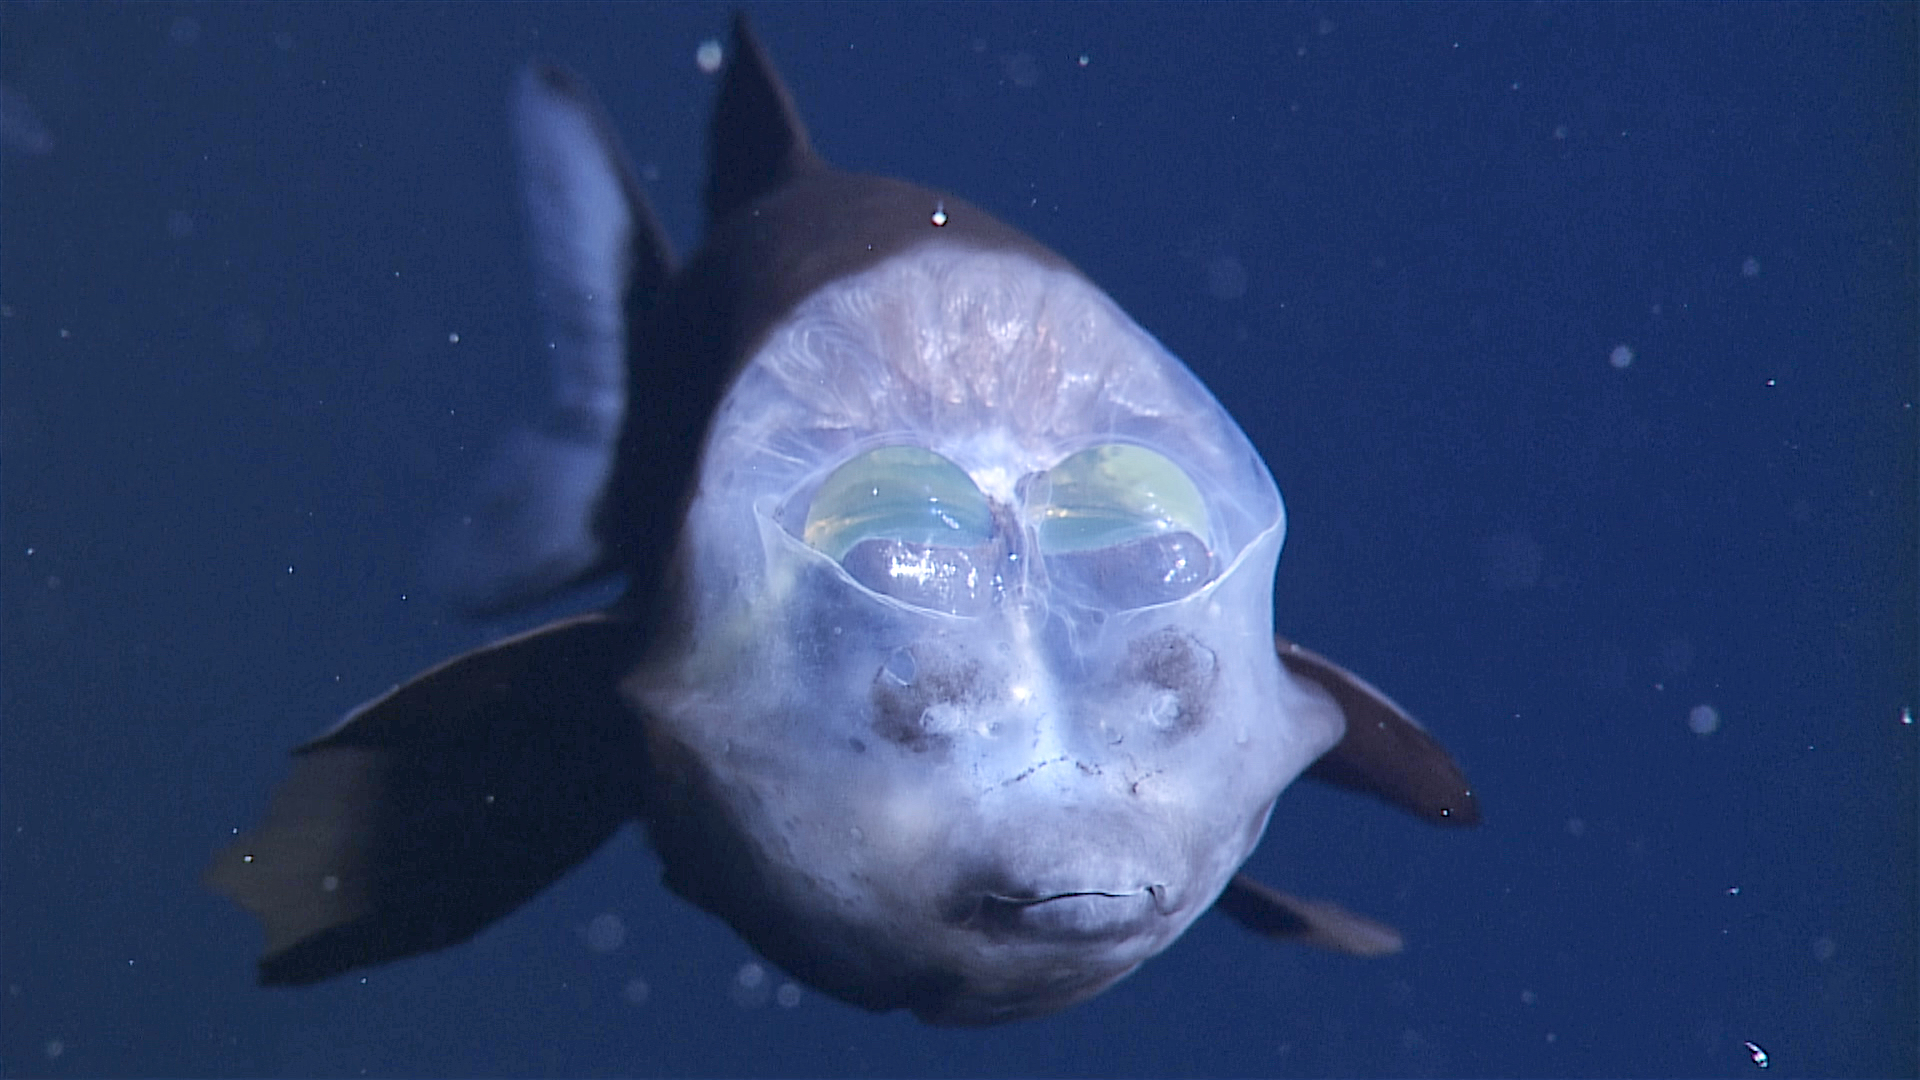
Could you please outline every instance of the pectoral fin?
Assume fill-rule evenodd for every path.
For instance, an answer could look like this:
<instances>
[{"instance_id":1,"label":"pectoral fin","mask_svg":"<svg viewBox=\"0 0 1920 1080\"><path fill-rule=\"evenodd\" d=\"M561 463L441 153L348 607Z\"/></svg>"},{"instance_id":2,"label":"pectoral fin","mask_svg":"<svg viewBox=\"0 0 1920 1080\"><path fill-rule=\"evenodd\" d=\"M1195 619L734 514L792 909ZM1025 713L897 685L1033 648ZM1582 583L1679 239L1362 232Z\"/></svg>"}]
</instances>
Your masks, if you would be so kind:
<instances>
[{"instance_id":1,"label":"pectoral fin","mask_svg":"<svg viewBox=\"0 0 1920 1080\"><path fill-rule=\"evenodd\" d=\"M1310 681L1329 692L1346 717L1346 735L1305 773L1312 779L1372 795L1437 825L1468 826L1480 824L1480 813L1476 797L1462 770L1445 750L1418 722L1372 685L1332 661L1283 638L1276 638L1279 655L1290 674Z\"/></svg>"},{"instance_id":2,"label":"pectoral fin","mask_svg":"<svg viewBox=\"0 0 1920 1080\"><path fill-rule=\"evenodd\" d=\"M1457 826L1477 825L1481 818L1476 797L1457 763L1421 725L1380 691L1337 664L1283 638L1276 638L1278 653L1289 673L1324 689L1343 712L1347 728L1341 740L1306 771L1310 778L1372 795L1433 823ZM1214 907L1254 933L1353 955L1378 956L1401 952L1404 940L1397 930L1328 901L1297 898L1237 873Z\"/></svg>"},{"instance_id":3,"label":"pectoral fin","mask_svg":"<svg viewBox=\"0 0 1920 1080\"><path fill-rule=\"evenodd\" d=\"M1262 884L1243 874L1236 874L1214 907L1246 928L1261 935L1353 955L1379 956L1397 953L1403 948L1403 937L1394 928L1356 914L1330 902L1298 898Z\"/></svg>"},{"instance_id":4,"label":"pectoral fin","mask_svg":"<svg viewBox=\"0 0 1920 1080\"><path fill-rule=\"evenodd\" d=\"M256 915L267 933L258 975L262 984L301 984L464 941L556 880L633 816L644 771L635 720L616 694L636 637L628 626L599 614L561 621L445 662L353 712L334 730L297 750L293 772L277 791L264 823L222 851L206 873L206 883Z\"/></svg>"}]
</instances>

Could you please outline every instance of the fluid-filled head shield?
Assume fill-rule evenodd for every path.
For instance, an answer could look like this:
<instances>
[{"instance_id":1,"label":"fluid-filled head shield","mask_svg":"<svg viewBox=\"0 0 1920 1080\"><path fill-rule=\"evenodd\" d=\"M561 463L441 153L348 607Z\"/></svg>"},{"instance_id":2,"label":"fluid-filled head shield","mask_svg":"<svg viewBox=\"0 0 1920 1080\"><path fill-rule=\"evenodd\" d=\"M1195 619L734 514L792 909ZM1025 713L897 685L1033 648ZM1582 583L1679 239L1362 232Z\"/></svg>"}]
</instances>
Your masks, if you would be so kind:
<instances>
[{"instance_id":1,"label":"fluid-filled head shield","mask_svg":"<svg viewBox=\"0 0 1920 1080\"><path fill-rule=\"evenodd\" d=\"M715 414L679 554L682 592L675 625L637 686L663 759L696 775L699 828L724 831L748 854L744 867L674 870L681 888L717 908L773 958L818 985L873 1006L911 1006L929 1019L970 1023L1050 1011L1097 992L1169 942L1212 901L1257 840L1276 794L1340 735L1340 716L1324 696L1285 677L1271 645L1271 580L1285 528L1281 500L1265 467L1238 427L1193 375L1080 275L1017 254L924 244L820 290L772 329Z\"/></svg>"}]
</instances>

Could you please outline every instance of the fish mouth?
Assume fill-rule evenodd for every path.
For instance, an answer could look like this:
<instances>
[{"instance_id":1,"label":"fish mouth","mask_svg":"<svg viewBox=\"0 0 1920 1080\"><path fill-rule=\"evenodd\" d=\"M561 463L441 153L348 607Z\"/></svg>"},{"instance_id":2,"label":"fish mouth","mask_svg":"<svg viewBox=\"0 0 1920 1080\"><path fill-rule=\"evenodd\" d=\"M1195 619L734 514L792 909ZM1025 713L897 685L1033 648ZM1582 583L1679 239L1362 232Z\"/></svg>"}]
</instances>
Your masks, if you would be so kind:
<instances>
[{"instance_id":1,"label":"fish mouth","mask_svg":"<svg viewBox=\"0 0 1920 1080\"><path fill-rule=\"evenodd\" d=\"M1078 889L1019 895L988 892L981 896L976 916L980 924L989 931L1022 936L1079 939L1124 937L1134 935L1171 912L1166 886L1157 883L1130 889Z\"/></svg>"}]
</instances>

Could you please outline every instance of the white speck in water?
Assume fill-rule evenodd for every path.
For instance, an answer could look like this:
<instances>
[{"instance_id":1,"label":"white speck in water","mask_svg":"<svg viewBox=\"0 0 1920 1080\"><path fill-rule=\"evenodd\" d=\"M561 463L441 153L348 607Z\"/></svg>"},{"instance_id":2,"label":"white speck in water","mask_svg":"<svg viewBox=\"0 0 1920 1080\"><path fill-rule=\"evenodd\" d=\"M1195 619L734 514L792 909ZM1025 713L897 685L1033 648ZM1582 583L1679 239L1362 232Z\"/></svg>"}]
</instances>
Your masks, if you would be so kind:
<instances>
[{"instance_id":1,"label":"white speck in water","mask_svg":"<svg viewBox=\"0 0 1920 1080\"><path fill-rule=\"evenodd\" d=\"M1541 582L1544 564L1544 550L1536 540L1525 532L1514 531L1492 535L1480 543L1481 574L1486 583L1496 591L1517 591L1533 588Z\"/></svg>"},{"instance_id":2,"label":"white speck in water","mask_svg":"<svg viewBox=\"0 0 1920 1080\"><path fill-rule=\"evenodd\" d=\"M585 939L590 950L597 953L608 953L618 950L624 943L627 931L623 921L617 914L609 912L595 916L588 924L585 931Z\"/></svg>"},{"instance_id":3,"label":"white speck in water","mask_svg":"<svg viewBox=\"0 0 1920 1080\"><path fill-rule=\"evenodd\" d=\"M1615 346L1611 351L1608 358L1611 366L1617 370L1624 370L1632 364L1635 358L1635 353L1631 347L1623 343Z\"/></svg>"},{"instance_id":4,"label":"white speck in water","mask_svg":"<svg viewBox=\"0 0 1920 1080\"><path fill-rule=\"evenodd\" d=\"M1024 50L1001 56L1002 68L1005 78L1015 86L1024 89L1030 89L1038 85L1042 77L1041 62L1031 53Z\"/></svg>"},{"instance_id":5,"label":"white speck in water","mask_svg":"<svg viewBox=\"0 0 1920 1080\"><path fill-rule=\"evenodd\" d=\"M1704 736L1713 734L1720 725L1720 715L1712 705L1702 704L1696 706L1689 712L1687 722L1691 731L1697 735Z\"/></svg>"},{"instance_id":6,"label":"white speck in water","mask_svg":"<svg viewBox=\"0 0 1920 1080\"><path fill-rule=\"evenodd\" d=\"M771 990L769 977L765 967L755 962L749 962L742 965L736 972L729 990L730 997L737 1006L750 1009L759 1007L767 1001Z\"/></svg>"},{"instance_id":7,"label":"white speck in water","mask_svg":"<svg viewBox=\"0 0 1920 1080\"><path fill-rule=\"evenodd\" d=\"M1205 288L1209 295L1218 300L1227 301L1237 300L1245 296L1249 287L1250 275L1242 261L1232 254L1220 253L1207 260L1204 266Z\"/></svg>"},{"instance_id":8,"label":"white speck in water","mask_svg":"<svg viewBox=\"0 0 1920 1080\"><path fill-rule=\"evenodd\" d=\"M645 980L639 977L635 977L628 980L624 986L622 993L625 1000L632 1005L637 1006L644 1005L650 995L650 986Z\"/></svg>"},{"instance_id":9,"label":"white speck in water","mask_svg":"<svg viewBox=\"0 0 1920 1080\"><path fill-rule=\"evenodd\" d=\"M711 75L715 74L721 69L724 59L724 51L718 40L708 39L700 43L696 50L695 58L698 69L704 74Z\"/></svg>"}]
</instances>

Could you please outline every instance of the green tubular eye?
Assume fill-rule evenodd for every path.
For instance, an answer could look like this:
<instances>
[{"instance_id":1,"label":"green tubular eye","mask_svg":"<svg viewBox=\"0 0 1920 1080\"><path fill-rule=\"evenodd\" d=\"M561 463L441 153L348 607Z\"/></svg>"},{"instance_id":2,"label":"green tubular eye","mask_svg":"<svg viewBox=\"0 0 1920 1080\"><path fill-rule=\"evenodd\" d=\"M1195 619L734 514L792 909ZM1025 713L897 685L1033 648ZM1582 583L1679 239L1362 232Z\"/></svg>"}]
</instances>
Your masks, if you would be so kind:
<instances>
[{"instance_id":1,"label":"green tubular eye","mask_svg":"<svg viewBox=\"0 0 1920 1080\"><path fill-rule=\"evenodd\" d=\"M1208 536L1206 504L1194 482L1175 464L1162 455L1139 446L1110 443L1073 454L1045 474L1045 496L1036 516L1039 544L1046 554L1065 554L1109 548L1164 534L1184 533L1203 540Z\"/></svg>"},{"instance_id":2,"label":"green tubular eye","mask_svg":"<svg viewBox=\"0 0 1920 1080\"><path fill-rule=\"evenodd\" d=\"M864 541L877 540L935 546L969 548L985 543L991 537L991 516L985 496L962 469L940 455L918 447L896 446L874 449L843 464L830 475L813 496L803 528L804 542L839 562L848 551Z\"/></svg>"}]
</instances>

